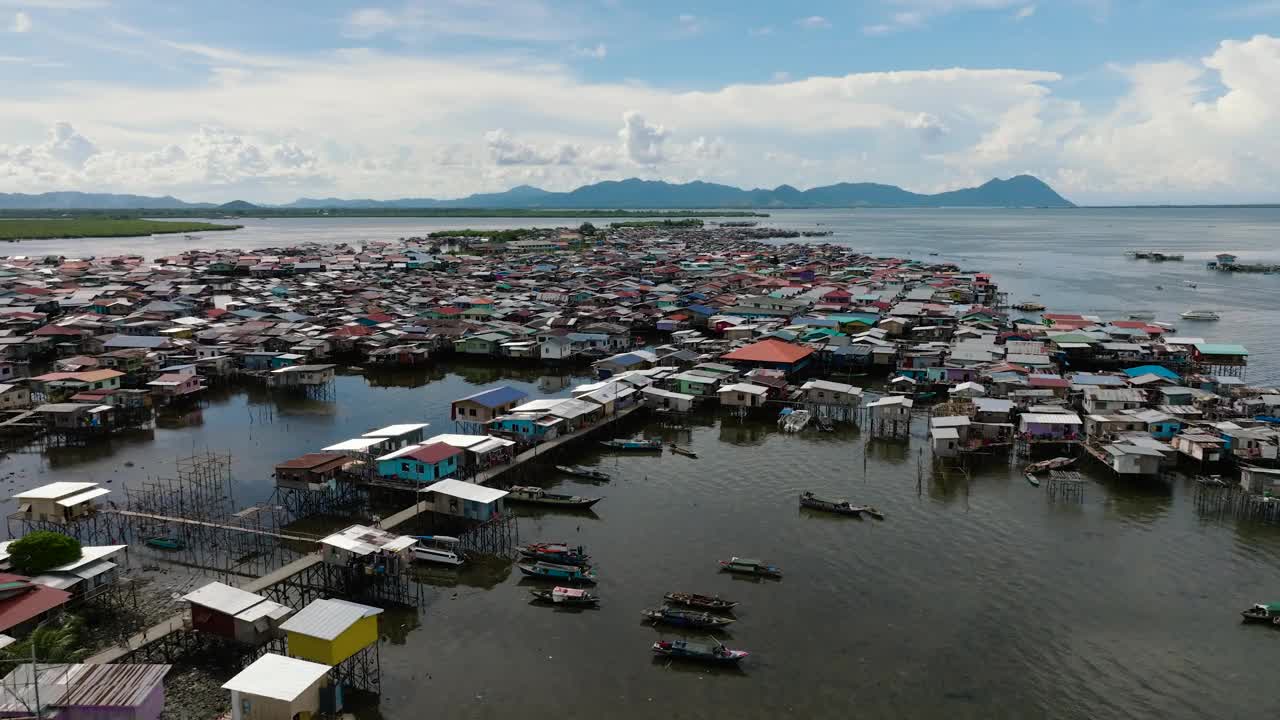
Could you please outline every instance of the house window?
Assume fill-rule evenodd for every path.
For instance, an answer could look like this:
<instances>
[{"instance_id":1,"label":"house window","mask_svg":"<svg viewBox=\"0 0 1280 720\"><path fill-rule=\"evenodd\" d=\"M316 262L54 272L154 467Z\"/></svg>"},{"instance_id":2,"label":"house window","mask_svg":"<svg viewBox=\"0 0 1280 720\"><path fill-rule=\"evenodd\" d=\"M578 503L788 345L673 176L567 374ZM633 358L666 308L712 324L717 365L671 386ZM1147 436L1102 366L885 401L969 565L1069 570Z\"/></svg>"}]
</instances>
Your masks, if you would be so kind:
<instances>
[{"instance_id":1,"label":"house window","mask_svg":"<svg viewBox=\"0 0 1280 720\"><path fill-rule=\"evenodd\" d=\"M402 472L410 472L410 464L406 462L401 462L400 468Z\"/></svg>"},{"instance_id":2,"label":"house window","mask_svg":"<svg viewBox=\"0 0 1280 720\"><path fill-rule=\"evenodd\" d=\"M738 393L737 395L737 399L740 403L741 402L745 401L745 397L743 393Z\"/></svg>"},{"instance_id":3,"label":"house window","mask_svg":"<svg viewBox=\"0 0 1280 720\"><path fill-rule=\"evenodd\" d=\"M242 716L247 716L251 714L251 704L250 699L246 698L242 698L241 703L241 710Z\"/></svg>"},{"instance_id":4,"label":"house window","mask_svg":"<svg viewBox=\"0 0 1280 720\"><path fill-rule=\"evenodd\" d=\"M425 472L425 468L424 465L420 463L416 465L416 472L421 475Z\"/></svg>"},{"instance_id":5,"label":"house window","mask_svg":"<svg viewBox=\"0 0 1280 720\"><path fill-rule=\"evenodd\" d=\"M470 416L475 417L477 414L477 410L474 408L470 408L468 412Z\"/></svg>"}]
</instances>

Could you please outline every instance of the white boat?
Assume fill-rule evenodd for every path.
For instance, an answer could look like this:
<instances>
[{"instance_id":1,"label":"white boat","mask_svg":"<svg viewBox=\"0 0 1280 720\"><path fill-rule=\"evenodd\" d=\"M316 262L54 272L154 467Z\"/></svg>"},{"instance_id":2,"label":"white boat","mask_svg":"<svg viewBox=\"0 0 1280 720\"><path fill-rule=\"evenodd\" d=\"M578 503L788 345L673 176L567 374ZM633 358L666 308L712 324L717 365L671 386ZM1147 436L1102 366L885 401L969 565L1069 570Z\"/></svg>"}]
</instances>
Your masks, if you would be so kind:
<instances>
[{"instance_id":1,"label":"white boat","mask_svg":"<svg viewBox=\"0 0 1280 720\"><path fill-rule=\"evenodd\" d=\"M1130 312L1128 316L1129 320L1142 321L1147 321L1154 320L1156 316L1155 312L1149 311Z\"/></svg>"},{"instance_id":2,"label":"white boat","mask_svg":"<svg viewBox=\"0 0 1280 720\"><path fill-rule=\"evenodd\" d=\"M437 535L435 536L420 536L418 544L412 547L413 556L415 560L456 567L464 564L465 560L461 553L441 545L456 545L460 541L456 538L445 536ZM423 542L436 543L434 544L423 544Z\"/></svg>"},{"instance_id":3,"label":"white boat","mask_svg":"<svg viewBox=\"0 0 1280 720\"><path fill-rule=\"evenodd\" d=\"M1187 320L1208 321L1215 321L1221 318L1216 312L1209 310L1190 310L1180 314L1180 317Z\"/></svg>"}]
</instances>

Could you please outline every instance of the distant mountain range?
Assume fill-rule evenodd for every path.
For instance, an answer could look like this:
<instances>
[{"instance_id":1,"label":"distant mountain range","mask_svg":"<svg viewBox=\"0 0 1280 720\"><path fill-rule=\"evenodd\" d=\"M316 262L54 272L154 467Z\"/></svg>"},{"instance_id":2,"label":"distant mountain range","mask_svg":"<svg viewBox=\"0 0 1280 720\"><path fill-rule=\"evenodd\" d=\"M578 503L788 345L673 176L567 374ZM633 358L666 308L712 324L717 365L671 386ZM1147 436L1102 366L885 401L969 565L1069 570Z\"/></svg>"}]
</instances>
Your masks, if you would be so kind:
<instances>
[{"instance_id":1,"label":"distant mountain range","mask_svg":"<svg viewBox=\"0 0 1280 720\"><path fill-rule=\"evenodd\" d=\"M284 205L256 205L240 200L225 204L187 203L176 198L69 192L55 192L36 195L0 194L0 210L211 209L242 212L257 208L306 209L340 208L423 209L458 208L509 209L621 209L776 208L925 207L1075 207L1037 177L1022 175L1005 180L994 179L980 186L930 195L910 192L896 186L873 183L841 183L802 191L786 184L773 189L746 189L698 181L681 184L633 179L595 183L567 192L552 192L525 185L500 193L476 194L453 200L410 198L382 201L369 199L303 198Z\"/></svg>"}]
</instances>

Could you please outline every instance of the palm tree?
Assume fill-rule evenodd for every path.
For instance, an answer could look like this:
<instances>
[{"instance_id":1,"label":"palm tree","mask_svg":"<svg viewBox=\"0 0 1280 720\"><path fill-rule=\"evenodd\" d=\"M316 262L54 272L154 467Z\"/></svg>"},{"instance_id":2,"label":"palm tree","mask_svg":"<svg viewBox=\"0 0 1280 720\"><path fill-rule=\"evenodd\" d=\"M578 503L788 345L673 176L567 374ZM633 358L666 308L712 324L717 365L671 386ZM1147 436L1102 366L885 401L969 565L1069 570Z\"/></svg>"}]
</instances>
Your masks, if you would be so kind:
<instances>
[{"instance_id":1,"label":"palm tree","mask_svg":"<svg viewBox=\"0 0 1280 720\"><path fill-rule=\"evenodd\" d=\"M54 623L43 623L32 632L27 638L4 649L4 659L21 662L28 661L32 656L32 646L40 663L75 663L83 659L87 654L87 650L82 647L84 624L80 617L73 615L65 615L61 621Z\"/></svg>"}]
</instances>

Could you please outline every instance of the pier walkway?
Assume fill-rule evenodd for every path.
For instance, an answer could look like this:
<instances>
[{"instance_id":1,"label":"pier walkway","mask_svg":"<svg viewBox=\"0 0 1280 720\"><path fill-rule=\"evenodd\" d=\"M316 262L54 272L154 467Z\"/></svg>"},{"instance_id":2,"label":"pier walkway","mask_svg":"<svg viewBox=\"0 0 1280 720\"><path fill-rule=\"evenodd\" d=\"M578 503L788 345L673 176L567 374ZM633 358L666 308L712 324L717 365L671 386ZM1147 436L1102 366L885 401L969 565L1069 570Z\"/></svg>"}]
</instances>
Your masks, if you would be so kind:
<instances>
[{"instance_id":1,"label":"pier walkway","mask_svg":"<svg viewBox=\"0 0 1280 720\"><path fill-rule=\"evenodd\" d=\"M116 509L101 509L100 512L114 514L130 518L149 519L162 522L206 527L271 537L286 540L305 542L315 542L321 538L317 536L305 536L273 532L256 528L232 524L228 524L126 510Z\"/></svg>"},{"instance_id":2,"label":"pier walkway","mask_svg":"<svg viewBox=\"0 0 1280 720\"><path fill-rule=\"evenodd\" d=\"M538 445L515 456L511 462L485 470L477 475L472 481L481 485L486 484L505 473L550 452L594 433L628 416L643 406L637 404L620 411L599 422ZM118 662L134 651L167 635L184 630L187 613L180 612L128 638L124 644L111 647L96 654L84 661L89 664L100 664ZM318 550L263 576L239 586L247 592L258 593L323 562L323 555ZM296 541L316 542L319 538L270 532L252 528L150 514L124 510L111 510L118 515L168 522L186 523L252 533ZM423 510L424 504L417 500L414 504L383 519L379 526L384 529L391 529L410 520Z\"/></svg>"}]
</instances>

